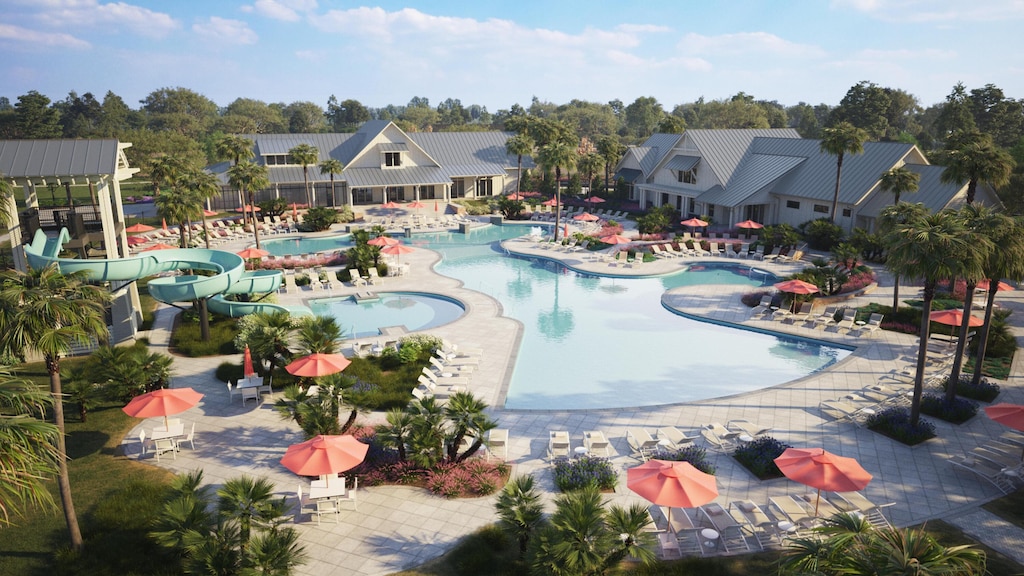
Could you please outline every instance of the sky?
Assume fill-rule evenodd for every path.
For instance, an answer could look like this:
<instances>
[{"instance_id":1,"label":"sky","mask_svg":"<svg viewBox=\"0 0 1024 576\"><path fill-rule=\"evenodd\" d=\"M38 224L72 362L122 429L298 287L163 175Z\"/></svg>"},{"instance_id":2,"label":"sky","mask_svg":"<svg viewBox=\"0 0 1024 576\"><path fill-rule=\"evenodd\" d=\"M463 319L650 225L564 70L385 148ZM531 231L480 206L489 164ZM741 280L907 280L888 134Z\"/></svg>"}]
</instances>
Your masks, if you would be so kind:
<instances>
[{"instance_id":1,"label":"sky","mask_svg":"<svg viewBox=\"0 0 1024 576\"><path fill-rule=\"evenodd\" d=\"M678 103L729 98L739 92L788 106L801 103L837 105L849 89L861 80L906 91L926 107L943 101L959 81L969 89L995 84L1010 98L1024 98L1024 0L616 0L456 0L352 2L337 0L0 0L0 94L13 102L32 89L59 101L70 92L120 95L132 109L155 89L190 88L224 107L239 97L274 102L311 101L323 107L331 95L373 107L406 104L413 96L426 97L433 106L449 97L493 111L520 104L527 108L534 97L561 105L573 99L598 102L653 96L669 111Z\"/></svg>"}]
</instances>

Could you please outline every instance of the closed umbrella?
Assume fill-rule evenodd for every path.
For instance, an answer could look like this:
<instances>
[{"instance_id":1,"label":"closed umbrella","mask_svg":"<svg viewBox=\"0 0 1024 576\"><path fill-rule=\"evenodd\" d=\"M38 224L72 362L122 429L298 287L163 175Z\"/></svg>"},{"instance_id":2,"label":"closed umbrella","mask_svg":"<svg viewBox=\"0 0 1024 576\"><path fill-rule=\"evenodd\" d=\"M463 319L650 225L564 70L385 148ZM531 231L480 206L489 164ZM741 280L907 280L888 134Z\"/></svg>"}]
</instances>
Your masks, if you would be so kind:
<instances>
[{"instance_id":1,"label":"closed umbrella","mask_svg":"<svg viewBox=\"0 0 1024 576\"><path fill-rule=\"evenodd\" d=\"M999 281L997 285L997 291L1013 291L1015 287L1005 282ZM983 291L987 291L990 286L990 280L986 279L977 283L976 290Z\"/></svg>"},{"instance_id":2,"label":"closed umbrella","mask_svg":"<svg viewBox=\"0 0 1024 576\"><path fill-rule=\"evenodd\" d=\"M245 346L243 357L243 376L247 378L255 374L253 366L252 354L248 345Z\"/></svg>"},{"instance_id":3,"label":"closed umbrella","mask_svg":"<svg viewBox=\"0 0 1024 576\"><path fill-rule=\"evenodd\" d=\"M285 366L286 371L292 375L306 377L319 377L337 373L343 371L351 363L343 354L314 353L298 359Z\"/></svg>"},{"instance_id":4,"label":"closed umbrella","mask_svg":"<svg viewBox=\"0 0 1024 576\"><path fill-rule=\"evenodd\" d=\"M671 525L671 507L692 508L704 505L714 500L719 495L715 477L698 470L690 462L665 461L653 459L627 470L627 487L647 500L655 504L669 507L669 520Z\"/></svg>"},{"instance_id":5,"label":"closed umbrella","mask_svg":"<svg viewBox=\"0 0 1024 576\"><path fill-rule=\"evenodd\" d=\"M836 455L819 448L788 448L774 461L785 477L818 490L815 506L815 515L817 515L821 491L846 492L859 491L866 487L872 479L872 475L863 469L855 459Z\"/></svg>"},{"instance_id":6,"label":"closed umbrella","mask_svg":"<svg viewBox=\"0 0 1024 576\"><path fill-rule=\"evenodd\" d=\"M188 410L193 407L203 398L203 394L197 392L191 388L180 388L176 389L160 389L137 396L121 409L130 416L143 418L163 416L165 420L165 428L168 424L167 416Z\"/></svg>"},{"instance_id":7,"label":"closed umbrella","mask_svg":"<svg viewBox=\"0 0 1024 576\"><path fill-rule=\"evenodd\" d=\"M302 476L314 476L327 475L329 484L330 477L358 466L365 458L369 445L361 442L351 435L319 435L307 441L292 445L287 449L280 463L291 471Z\"/></svg>"}]
</instances>

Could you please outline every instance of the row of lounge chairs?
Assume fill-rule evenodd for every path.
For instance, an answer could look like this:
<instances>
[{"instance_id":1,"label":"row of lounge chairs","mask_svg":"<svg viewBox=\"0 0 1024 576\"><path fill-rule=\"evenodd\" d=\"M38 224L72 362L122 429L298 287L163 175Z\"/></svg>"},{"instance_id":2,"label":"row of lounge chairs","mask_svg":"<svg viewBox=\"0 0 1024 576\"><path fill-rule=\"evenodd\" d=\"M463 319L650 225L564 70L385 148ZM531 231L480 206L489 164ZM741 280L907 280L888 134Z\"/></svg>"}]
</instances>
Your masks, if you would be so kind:
<instances>
[{"instance_id":1,"label":"row of lounge chairs","mask_svg":"<svg viewBox=\"0 0 1024 576\"><path fill-rule=\"evenodd\" d=\"M421 400L432 396L443 403L453 394L467 391L473 373L479 364L482 350L463 348L445 342L430 359L431 366L423 368L418 378L418 386L413 391L413 396Z\"/></svg>"},{"instance_id":2,"label":"row of lounge chairs","mask_svg":"<svg viewBox=\"0 0 1024 576\"><path fill-rule=\"evenodd\" d=\"M824 400L819 403L819 409L827 421L851 422L857 425L863 425L872 415L889 406L908 403L913 390L913 385L902 383L891 383L889 384L876 384L865 387L855 393L851 393L833 400Z\"/></svg>"},{"instance_id":3,"label":"row of lounge chairs","mask_svg":"<svg viewBox=\"0 0 1024 576\"><path fill-rule=\"evenodd\" d=\"M795 325L799 324L806 328L843 333L857 332L858 336L866 336L875 334L881 328L881 324L884 320L884 315L877 313L871 313L867 321L858 324L856 320L857 309L853 308L845 308L840 311L837 306L826 306L820 314L812 314L813 302L803 302L797 311L793 312L786 308L778 308L773 305L773 295L765 294L758 305L753 308L750 315L752 319L770 320Z\"/></svg>"},{"instance_id":4,"label":"row of lounge chairs","mask_svg":"<svg viewBox=\"0 0 1024 576\"><path fill-rule=\"evenodd\" d=\"M1015 491L1022 480L1024 465L1021 458L1024 453L1024 434L1008 431L1003 434L997 439L992 439L962 455L949 457L948 461L958 469L966 470L988 481L1006 495Z\"/></svg>"},{"instance_id":5,"label":"row of lounge chairs","mask_svg":"<svg viewBox=\"0 0 1024 576\"><path fill-rule=\"evenodd\" d=\"M634 456L644 461L682 449L702 439L708 448L715 451L728 452L735 450L737 442L750 441L769 432L772 428L762 426L745 419L733 419L723 425L717 422L702 426L697 434L687 435L674 426L663 426L652 432L644 428L629 428L626 432L626 440Z\"/></svg>"}]
</instances>

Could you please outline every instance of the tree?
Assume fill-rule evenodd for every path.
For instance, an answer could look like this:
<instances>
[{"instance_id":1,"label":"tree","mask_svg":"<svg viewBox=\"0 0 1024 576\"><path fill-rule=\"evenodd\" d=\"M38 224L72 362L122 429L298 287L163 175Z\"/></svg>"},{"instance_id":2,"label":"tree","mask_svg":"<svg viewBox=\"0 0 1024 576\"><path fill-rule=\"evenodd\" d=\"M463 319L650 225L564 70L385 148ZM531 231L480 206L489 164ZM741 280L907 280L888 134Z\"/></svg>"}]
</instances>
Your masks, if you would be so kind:
<instances>
[{"instance_id":1,"label":"tree","mask_svg":"<svg viewBox=\"0 0 1024 576\"><path fill-rule=\"evenodd\" d=\"M831 118L832 124L847 123L864 131L866 135L861 142L868 139L880 140L885 138L889 127L888 116L891 103L891 99L886 89L868 81L862 81L850 88L838 106L832 112Z\"/></svg>"},{"instance_id":2,"label":"tree","mask_svg":"<svg viewBox=\"0 0 1024 576\"><path fill-rule=\"evenodd\" d=\"M598 153L592 152L579 156L577 163L579 172L583 174L589 192L593 194L593 186L594 174L603 166L603 160Z\"/></svg>"},{"instance_id":3,"label":"tree","mask_svg":"<svg viewBox=\"0 0 1024 576\"><path fill-rule=\"evenodd\" d=\"M517 156L517 184L516 193L521 192L522 170L522 159L524 155L528 155L533 152L534 144L528 135L524 134L515 134L506 140L506 153Z\"/></svg>"},{"instance_id":4,"label":"tree","mask_svg":"<svg viewBox=\"0 0 1024 576\"><path fill-rule=\"evenodd\" d=\"M191 199L199 204L201 209L195 212L202 218L205 247L210 249L210 235L205 208L209 200L221 194L220 183L216 176L197 167L193 166L189 168L183 180L183 188Z\"/></svg>"},{"instance_id":5,"label":"tree","mask_svg":"<svg viewBox=\"0 0 1024 576\"><path fill-rule=\"evenodd\" d=\"M604 182L606 189L610 180L610 168L618 163L625 152L625 146L614 136L603 136L597 140L596 146L597 151L604 164L605 177Z\"/></svg>"},{"instance_id":6,"label":"tree","mask_svg":"<svg viewBox=\"0 0 1024 576\"><path fill-rule=\"evenodd\" d=\"M335 96L331 95L328 100L327 105L327 109L325 115L334 132L353 132L357 129L359 125L367 121L371 118L369 111L359 101L352 99L346 99L339 104Z\"/></svg>"},{"instance_id":7,"label":"tree","mask_svg":"<svg viewBox=\"0 0 1024 576\"><path fill-rule=\"evenodd\" d=\"M252 140L244 136L230 134L226 134L216 140L214 144L214 151L217 158L222 159L230 160L232 165L236 165L243 160L249 160L253 158L255 153L253 148L254 144Z\"/></svg>"},{"instance_id":8,"label":"tree","mask_svg":"<svg viewBox=\"0 0 1024 576\"><path fill-rule=\"evenodd\" d=\"M18 139L37 139L60 138L62 134L60 123L60 115L57 109L50 106L51 100L38 92L33 90L24 95L18 97L18 101L15 105L15 127Z\"/></svg>"},{"instance_id":9,"label":"tree","mask_svg":"<svg viewBox=\"0 0 1024 576\"><path fill-rule=\"evenodd\" d=\"M1013 225L1007 228L1001 227L989 233L989 237L998 248L989 252L987 261L984 266L985 275L989 282L985 307L984 322L978 334L978 345L972 383L976 386L980 384L984 359L986 354L995 299L1001 279L1020 280L1024 279L1024 223L1018 218L1013 221Z\"/></svg>"},{"instance_id":10,"label":"tree","mask_svg":"<svg viewBox=\"0 0 1024 576\"><path fill-rule=\"evenodd\" d=\"M575 165L577 157L575 147L559 139L541 147L538 159L546 171L555 170L556 186L556 215L553 239L557 242L559 232L561 212L561 170L563 166L570 171Z\"/></svg>"},{"instance_id":11,"label":"tree","mask_svg":"<svg viewBox=\"0 0 1024 576\"><path fill-rule=\"evenodd\" d=\"M330 206L334 207L336 204L335 179L335 175L342 174L345 167L343 163L339 160L334 158L327 158L319 164L319 167L321 174L328 174L330 178L331 192L331 197Z\"/></svg>"},{"instance_id":12,"label":"tree","mask_svg":"<svg viewBox=\"0 0 1024 576\"><path fill-rule=\"evenodd\" d=\"M56 448L59 430L55 425L42 421L43 412L54 400L30 381L15 378L7 367L0 367L0 526L12 524L12 516L21 516L30 507L54 508L55 504L47 485L47 478L59 472L57 462L61 455Z\"/></svg>"},{"instance_id":13,"label":"tree","mask_svg":"<svg viewBox=\"0 0 1024 576\"><path fill-rule=\"evenodd\" d=\"M289 133L315 133L324 132L326 128L326 120L324 111L318 104L311 102L305 101L303 102L293 102L284 108L283 114L287 122Z\"/></svg>"},{"instance_id":14,"label":"tree","mask_svg":"<svg viewBox=\"0 0 1024 576\"><path fill-rule=\"evenodd\" d=\"M259 312L245 316L239 320L239 330L234 342L237 349L249 347L257 372L272 375L277 367L287 364L293 356L289 347L295 328L295 321L289 312L281 310L271 312ZM268 366L266 372L262 371L265 362Z\"/></svg>"},{"instance_id":15,"label":"tree","mask_svg":"<svg viewBox=\"0 0 1024 576\"><path fill-rule=\"evenodd\" d=\"M447 444L447 460L453 463L462 462L477 452L483 445L486 433L497 427L497 423L487 416L485 412L488 405L468 392L458 392L450 396L448 403L444 408L445 415L451 424L450 428L451 432ZM465 436L472 438L473 442L463 454L457 453Z\"/></svg>"},{"instance_id":16,"label":"tree","mask_svg":"<svg viewBox=\"0 0 1024 576\"><path fill-rule=\"evenodd\" d=\"M935 214L913 217L894 226L886 235L889 248L887 265L895 272L907 277L920 278L923 284L922 310L918 354L910 419L910 424L916 427L919 423L921 399L930 330L930 312L939 280L980 276L982 263L977 254L992 250L991 242L968 232L953 212L943 211ZM888 214L897 207L888 207L882 212L885 219L896 219Z\"/></svg>"},{"instance_id":17,"label":"tree","mask_svg":"<svg viewBox=\"0 0 1024 576\"><path fill-rule=\"evenodd\" d=\"M939 139L944 141L954 134L976 132L977 128L971 110L972 104L967 93L966 87L962 83L958 83L947 97L935 121L935 126Z\"/></svg>"},{"instance_id":18,"label":"tree","mask_svg":"<svg viewBox=\"0 0 1024 576\"><path fill-rule=\"evenodd\" d=\"M820 151L837 157L837 172L835 188L830 217L830 222L835 223L839 197L842 166L845 154L859 154L863 152L863 145L868 137L867 133L847 122L841 122L834 126L823 130L823 137L820 144Z\"/></svg>"},{"instance_id":19,"label":"tree","mask_svg":"<svg viewBox=\"0 0 1024 576\"><path fill-rule=\"evenodd\" d=\"M385 415L385 424L376 425L376 433L384 446L395 448L398 454L399 461L404 463L407 459L406 447L412 431L413 417L408 411L395 408L388 411Z\"/></svg>"},{"instance_id":20,"label":"tree","mask_svg":"<svg viewBox=\"0 0 1024 576\"><path fill-rule=\"evenodd\" d=\"M230 133L278 134L283 133L287 130L288 124L285 120L280 105L268 104L259 100L244 98L238 98L226 107L219 119L217 125L224 131Z\"/></svg>"},{"instance_id":21,"label":"tree","mask_svg":"<svg viewBox=\"0 0 1024 576\"><path fill-rule=\"evenodd\" d=\"M231 167L228 171L228 177L230 184L241 192L243 196L247 195L249 207L255 205L255 192L268 187L270 185L268 169L264 166L256 164L248 160L244 160ZM254 225L253 231L256 248L259 249L259 227Z\"/></svg>"},{"instance_id":22,"label":"tree","mask_svg":"<svg viewBox=\"0 0 1024 576\"><path fill-rule=\"evenodd\" d=\"M306 202L308 206L314 207L314 199L309 189L308 170L308 166L316 164L319 152L317 148L309 144L303 143L295 146L288 151L288 153L292 160L302 166L304 181L304 188L306 196Z\"/></svg>"},{"instance_id":23,"label":"tree","mask_svg":"<svg viewBox=\"0 0 1024 576\"><path fill-rule=\"evenodd\" d=\"M639 97L625 108L625 121L626 127L635 138L644 139L651 135L656 127L666 114L660 103L653 97Z\"/></svg>"},{"instance_id":24,"label":"tree","mask_svg":"<svg viewBox=\"0 0 1024 576\"><path fill-rule=\"evenodd\" d=\"M198 139L209 130L218 117L218 107L212 100L194 91L183 88L161 88L151 93L141 102L143 110L146 114L149 127L154 130L175 132L191 138Z\"/></svg>"},{"instance_id":25,"label":"tree","mask_svg":"<svg viewBox=\"0 0 1024 576\"><path fill-rule=\"evenodd\" d=\"M500 525L504 530L518 542L520 555L525 554L531 536L541 523L543 519L543 507L540 494L534 485L534 477L530 475L521 475L513 478L508 482L499 494L495 505Z\"/></svg>"},{"instance_id":26,"label":"tree","mask_svg":"<svg viewBox=\"0 0 1024 576\"><path fill-rule=\"evenodd\" d=\"M917 192L920 174L913 172L904 166L900 166L884 172L880 180L880 185L881 189L894 194L894 205L899 205L901 194L913 192ZM900 279L898 274L894 275L893 313L897 312L899 308L899 285Z\"/></svg>"},{"instance_id":27,"label":"tree","mask_svg":"<svg viewBox=\"0 0 1024 576\"><path fill-rule=\"evenodd\" d=\"M1007 185L1015 163L1010 155L996 146L987 135L976 133L958 133L949 138L943 159L945 166L941 176L941 182L961 185L967 182L966 200L969 205L974 202L979 182L984 182L995 188Z\"/></svg>"},{"instance_id":28,"label":"tree","mask_svg":"<svg viewBox=\"0 0 1024 576\"><path fill-rule=\"evenodd\" d=\"M6 353L19 357L30 349L43 357L49 377L54 419L58 431L57 442L58 485L72 548L77 551L82 548L83 542L73 502L68 472L60 366L60 357L69 353L75 344L88 345L94 340L106 340L108 333L104 316L110 293L104 288L87 283L87 274L83 272L62 275L57 265L53 264L47 267L26 272L11 270L0 272L0 344Z\"/></svg>"}]
</instances>

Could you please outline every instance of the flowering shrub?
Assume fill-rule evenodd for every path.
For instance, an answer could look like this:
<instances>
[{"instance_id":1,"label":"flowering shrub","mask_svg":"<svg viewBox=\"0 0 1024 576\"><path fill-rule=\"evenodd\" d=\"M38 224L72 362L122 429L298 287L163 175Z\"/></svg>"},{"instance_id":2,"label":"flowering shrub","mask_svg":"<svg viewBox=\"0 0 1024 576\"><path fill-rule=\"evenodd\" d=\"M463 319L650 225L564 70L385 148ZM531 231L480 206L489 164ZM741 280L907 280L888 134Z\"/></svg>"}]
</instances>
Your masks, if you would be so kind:
<instances>
[{"instance_id":1,"label":"flowering shrub","mask_svg":"<svg viewBox=\"0 0 1024 576\"><path fill-rule=\"evenodd\" d=\"M615 234L622 234L624 229L621 225L608 222L597 232L594 236L598 238L604 237Z\"/></svg>"},{"instance_id":2,"label":"flowering shrub","mask_svg":"<svg viewBox=\"0 0 1024 576\"><path fill-rule=\"evenodd\" d=\"M783 475L774 461L780 455L791 446L769 436L764 436L739 446L733 454L734 458L742 465L752 472L758 479L763 480L782 477Z\"/></svg>"},{"instance_id":3,"label":"flowering shrub","mask_svg":"<svg viewBox=\"0 0 1024 576\"><path fill-rule=\"evenodd\" d=\"M972 383L973 375L961 374L957 387L957 395L966 398L987 402L993 401L998 395L1000 391L999 385L982 378L977 386ZM949 385L949 377L943 381L942 386L943 390L947 390Z\"/></svg>"},{"instance_id":4,"label":"flowering shrub","mask_svg":"<svg viewBox=\"0 0 1024 576\"><path fill-rule=\"evenodd\" d=\"M959 397L954 398L952 402L946 402L945 395L933 394L927 394L922 397L920 408L922 413L939 418L948 422L959 424L965 422L976 415L979 407L978 403L968 399Z\"/></svg>"},{"instance_id":5,"label":"flowering shrub","mask_svg":"<svg viewBox=\"0 0 1024 576\"><path fill-rule=\"evenodd\" d=\"M603 490L614 490L617 483L617 475L611 463L607 458L586 455L575 459L562 459L555 462L554 469L554 478L556 486L563 492L568 492L590 486Z\"/></svg>"},{"instance_id":6,"label":"flowering shrub","mask_svg":"<svg viewBox=\"0 0 1024 576\"><path fill-rule=\"evenodd\" d=\"M917 325L898 322L883 322L879 323L882 330L888 330L907 334L918 335L920 332L920 327Z\"/></svg>"},{"instance_id":7,"label":"flowering shrub","mask_svg":"<svg viewBox=\"0 0 1024 576\"><path fill-rule=\"evenodd\" d=\"M934 424L925 420L921 419L916 427L912 426L910 422L910 414L908 409L901 407L892 407L870 416L867 421L868 428L907 445L915 445L936 436Z\"/></svg>"},{"instance_id":8,"label":"flowering shrub","mask_svg":"<svg viewBox=\"0 0 1024 576\"><path fill-rule=\"evenodd\" d=\"M864 288L877 280L874 273L875 272L867 271L865 272L860 272L850 275L848 280L843 285L839 293L846 293L855 292Z\"/></svg>"},{"instance_id":9,"label":"flowering shrub","mask_svg":"<svg viewBox=\"0 0 1024 576\"><path fill-rule=\"evenodd\" d=\"M290 269L302 267L333 266L345 266L347 259L343 253L337 252L327 254L321 253L317 254L311 259L305 259L293 257L283 258L276 258L273 260L266 260L261 262L261 268L273 270L282 269Z\"/></svg>"},{"instance_id":10,"label":"flowering shrub","mask_svg":"<svg viewBox=\"0 0 1024 576\"><path fill-rule=\"evenodd\" d=\"M426 472L426 485L431 492L449 498L479 496L487 495L493 493L501 483L507 471L507 465L503 463L499 464L491 464L480 458L472 458L461 463L455 464L442 464L433 470Z\"/></svg>"},{"instance_id":11,"label":"flowering shrub","mask_svg":"<svg viewBox=\"0 0 1024 576\"><path fill-rule=\"evenodd\" d=\"M669 454L664 458L667 460L688 462L696 468L701 471L708 474L714 475L716 471L715 467L708 459L706 449L700 446L692 445L688 445L679 450Z\"/></svg>"}]
</instances>

